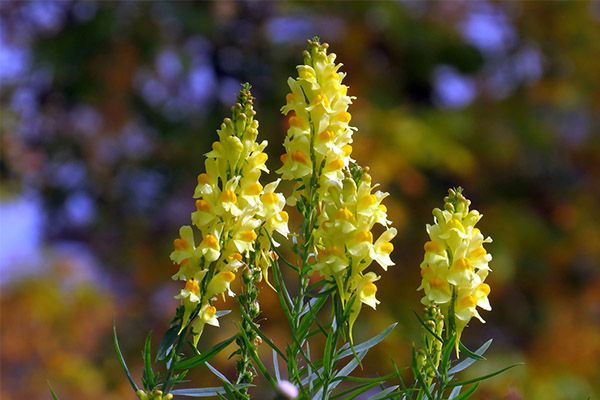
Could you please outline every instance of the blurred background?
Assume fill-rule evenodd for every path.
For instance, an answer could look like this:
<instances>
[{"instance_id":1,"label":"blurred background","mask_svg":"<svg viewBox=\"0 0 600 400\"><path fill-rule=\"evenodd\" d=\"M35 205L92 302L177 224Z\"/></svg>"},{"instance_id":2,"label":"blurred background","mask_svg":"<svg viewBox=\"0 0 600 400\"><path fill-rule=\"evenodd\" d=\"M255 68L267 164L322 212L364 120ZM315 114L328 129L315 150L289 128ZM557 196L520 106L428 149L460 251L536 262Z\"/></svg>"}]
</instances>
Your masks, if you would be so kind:
<instances>
[{"instance_id":1,"label":"blurred background","mask_svg":"<svg viewBox=\"0 0 600 400\"><path fill-rule=\"evenodd\" d=\"M287 123L278 110L285 102L287 76L295 76L308 37L320 36L344 64L350 94L358 97L350 110L356 127L354 156L391 195L385 202L398 231L393 257L396 264L380 282L378 310L363 310L354 335L360 342L399 320L396 330L365 359L365 377L392 372L391 358L400 366L409 364L411 343L419 339L420 331L412 310L420 312L419 268L432 208L441 206L448 187L460 185L484 217L479 225L484 234L492 236L491 312L481 312L487 323L471 322L462 339L473 348L494 337L487 360L465 376L484 374L518 361L527 363L482 384L477 399L593 399L600 395L600 11L599 2L299 2L199 2L1 1L0 6L1 160L0 230L2 399L48 399L47 378L62 399L134 399L112 346L112 317L116 318L122 349L136 379L140 382L142 341L152 328L156 347L172 317L180 284L169 279L176 269L168 259L180 225L189 224L197 173L203 172L204 158L243 81L252 83L261 137L269 140L270 170L277 170ZM286 329L273 292L263 284L261 326L278 344L285 345ZM199 348L206 348L235 332L236 312L221 319L222 329L206 328ZM190 375L192 387L219 384L205 368ZM214 365L233 379L234 365L225 361L233 346ZM255 398L273 398L258 386ZM223 307L236 307L231 298Z\"/></svg>"}]
</instances>

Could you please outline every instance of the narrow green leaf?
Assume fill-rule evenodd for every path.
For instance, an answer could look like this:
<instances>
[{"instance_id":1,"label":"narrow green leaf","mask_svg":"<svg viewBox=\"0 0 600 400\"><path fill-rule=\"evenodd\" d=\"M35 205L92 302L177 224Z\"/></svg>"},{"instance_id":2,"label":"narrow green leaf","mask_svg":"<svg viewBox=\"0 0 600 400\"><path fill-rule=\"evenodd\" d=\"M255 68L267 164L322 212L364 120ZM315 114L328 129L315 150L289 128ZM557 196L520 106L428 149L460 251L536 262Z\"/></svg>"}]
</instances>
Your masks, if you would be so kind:
<instances>
[{"instance_id":1,"label":"narrow green leaf","mask_svg":"<svg viewBox=\"0 0 600 400\"><path fill-rule=\"evenodd\" d=\"M49 380L47 380L47 384L52 396L54 400L59 400L58 396L55 393L52 388Z\"/></svg>"},{"instance_id":2,"label":"narrow green leaf","mask_svg":"<svg viewBox=\"0 0 600 400\"><path fill-rule=\"evenodd\" d=\"M225 390L223 387L208 387L206 388L200 388L180 389L176 389L169 392L174 395L192 397L211 397L221 395L227 392ZM254 386L249 384L241 384L233 386L237 389L241 389Z\"/></svg>"},{"instance_id":3,"label":"narrow green leaf","mask_svg":"<svg viewBox=\"0 0 600 400\"><path fill-rule=\"evenodd\" d=\"M324 375L329 377L330 371L332 366L330 360L331 362L332 355L335 350L334 345L334 339L337 343L337 334L334 332L330 332L328 333L324 351L323 352L323 357Z\"/></svg>"},{"instance_id":4,"label":"narrow green leaf","mask_svg":"<svg viewBox=\"0 0 600 400\"><path fill-rule=\"evenodd\" d=\"M394 323L390 325L380 333L372 338L358 345L354 346L354 352L358 353L362 351L368 350L384 340L395 327L398 323ZM349 345L344 345L340 350L338 355L334 357L336 361L338 361L348 356L353 354L352 350L349 347Z\"/></svg>"},{"instance_id":5,"label":"narrow green leaf","mask_svg":"<svg viewBox=\"0 0 600 400\"><path fill-rule=\"evenodd\" d=\"M143 355L144 365L144 371L147 384L149 389L153 389L155 385L154 378L154 374L152 369L151 360L152 360L151 353L151 341L152 331L150 331L146 339L144 349Z\"/></svg>"},{"instance_id":6,"label":"narrow green leaf","mask_svg":"<svg viewBox=\"0 0 600 400\"><path fill-rule=\"evenodd\" d=\"M477 359L473 357L470 357L451 368L447 373L452 375L464 370L477 361ZM490 346L493 340L492 338L486 342L473 353L482 357L485 352Z\"/></svg>"},{"instance_id":7,"label":"narrow green leaf","mask_svg":"<svg viewBox=\"0 0 600 400\"><path fill-rule=\"evenodd\" d=\"M326 279L322 279L311 285L307 288L307 292L312 292L325 285L326 284L328 284L328 281Z\"/></svg>"},{"instance_id":8,"label":"narrow green leaf","mask_svg":"<svg viewBox=\"0 0 600 400\"><path fill-rule=\"evenodd\" d=\"M235 340L236 336L234 336L221 342L207 350L199 355L187 360L175 364L174 369L178 370L183 369L189 369L194 367L200 365L209 360L221 351Z\"/></svg>"},{"instance_id":9,"label":"narrow green leaf","mask_svg":"<svg viewBox=\"0 0 600 400\"><path fill-rule=\"evenodd\" d=\"M275 370L275 375L276 379L278 382L281 381L280 372L279 368L278 357L277 358L278 352L274 349L273 349L272 353L274 372Z\"/></svg>"},{"instance_id":10,"label":"narrow green leaf","mask_svg":"<svg viewBox=\"0 0 600 400\"><path fill-rule=\"evenodd\" d=\"M356 357L352 359L341 369L336 374L332 380L330 385L329 385L327 393L324 393L325 397L328 397L329 393L335 389L339 384L342 381L334 379L343 376L347 376L355 370L360 363L366 354L367 350L362 352L358 353ZM323 389L321 389L314 398L317 398L323 396Z\"/></svg>"},{"instance_id":11,"label":"narrow green leaf","mask_svg":"<svg viewBox=\"0 0 600 400\"><path fill-rule=\"evenodd\" d=\"M462 388L462 386L455 386L449 396L448 400L452 400L456 398L459 395Z\"/></svg>"},{"instance_id":12,"label":"narrow green leaf","mask_svg":"<svg viewBox=\"0 0 600 400\"><path fill-rule=\"evenodd\" d=\"M231 382L221 373L215 368L207 362L205 362L205 364L209 370L220 379L225 382L231 384Z\"/></svg>"},{"instance_id":13,"label":"narrow green leaf","mask_svg":"<svg viewBox=\"0 0 600 400\"><path fill-rule=\"evenodd\" d=\"M413 310L413 313L416 317L422 326L434 337L439 341L444 344L444 340L440 337L428 326L425 323L419 315Z\"/></svg>"},{"instance_id":14,"label":"narrow green leaf","mask_svg":"<svg viewBox=\"0 0 600 400\"><path fill-rule=\"evenodd\" d=\"M373 396L368 397L367 400L382 400L386 399L391 398L390 394L400 386L396 385L389 388L385 389L381 392L380 393Z\"/></svg>"},{"instance_id":15,"label":"narrow green leaf","mask_svg":"<svg viewBox=\"0 0 600 400\"><path fill-rule=\"evenodd\" d=\"M121 365L135 393L139 390L139 389L132 377L129 371L121 351L119 345L117 335L115 319L113 316L113 336L115 348L117 352Z\"/></svg>"},{"instance_id":16,"label":"narrow green leaf","mask_svg":"<svg viewBox=\"0 0 600 400\"><path fill-rule=\"evenodd\" d=\"M445 341L444 345L443 343L442 354L440 364L440 371L447 371L450 366L450 357L455 347L456 338L455 334Z\"/></svg>"},{"instance_id":17,"label":"narrow green leaf","mask_svg":"<svg viewBox=\"0 0 600 400\"><path fill-rule=\"evenodd\" d=\"M282 278L281 273L276 262L272 260L272 264L271 262L273 273L275 286L277 295L287 320L289 321L293 321L293 318L291 314L290 308L293 303L290 298ZM286 297L283 297L285 293ZM285 301L287 297L287 302Z\"/></svg>"},{"instance_id":18,"label":"narrow green leaf","mask_svg":"<svg viewBox=\"0 0 600 400\"><path fill-rule=\"evenodd\" d=\"M467 348L461 343L459 343L459 347L460 351L465 353L469 358L472 358L478 360L486 360L486 358L471 351Z\"/></svg>"},{"instance_id":19,"label":"narrow green leaf","mask_svg":"<svg viewBox=\"0 0 600 400\"><path fill-rule=\"evenodd\" d=\"M383 383L387 380L391 378L396 376L395 372L387 375L378 377L367 378L363 377L341 376L337 376L336 378L332 379L332 381L341 380L346 381L366 383L374 383L378 384L378 385Z\"/></svg>"},{"instance_id":20,"label":"narrow green leaf","mask_svg":"<svg viewBox=\"0 0 600 400\"><path fill-rule=\"evenodd\" d=\"M454 398L454 400L464 400L468 399L471 395L475 393L479 384L479 382L461 394L457 397Z\"/></svg>"},{"instance_id":21,"label":"narrow green leaf","mask_svg":"<svg viewBox=\"0 0 600 400\"><path fill-rule=\"evenodd\" d=\"M164 335L159 346L155 360L157 361L164 360L167 356L171 350L174 343L178 336L178 333L180 329L180 324L175 324L168 329Z\"/></svg>"},{"instance_id":22,"label":"narrow green leaf","mask_svg":"<svg viewBox=\"0 0 600 400\"><path fill-rule=\"evenodd\" d=\"M228 314L231 313L232 310L219 310L218 312L217 310L215 315L218 319L219 318Z\"/></svg>"},{"instance_id":23,"label":"narrow green leaf","mask_svg":"<svg viewBox=\"0 0 600 400\"><path fill-rule=\"evenodd\" d=\"M364 383L364 384L353 387L346 390L330 397L329 396L329 400L334 400L339 398L343 398L344 400L348 399L347 395L352 394L353 396L356 392L359 395L379 385L379 383Z\"/></svg>"},{"instance_id":24,"label":"narrow green leaf","mask_svg":"<svg viewBox=\"0 0 600 400\"><path fill-rule=\"evenodd\" d=\"M468 380L460 382L452 383L448 384L447 387L449 388L461 385L463 386L466 385L473 383L479 382L483 380L488 379L517 366L522 365L524 365L524 363L517 363L490 374L481 377Z\"/></svg>"}]
</instances>

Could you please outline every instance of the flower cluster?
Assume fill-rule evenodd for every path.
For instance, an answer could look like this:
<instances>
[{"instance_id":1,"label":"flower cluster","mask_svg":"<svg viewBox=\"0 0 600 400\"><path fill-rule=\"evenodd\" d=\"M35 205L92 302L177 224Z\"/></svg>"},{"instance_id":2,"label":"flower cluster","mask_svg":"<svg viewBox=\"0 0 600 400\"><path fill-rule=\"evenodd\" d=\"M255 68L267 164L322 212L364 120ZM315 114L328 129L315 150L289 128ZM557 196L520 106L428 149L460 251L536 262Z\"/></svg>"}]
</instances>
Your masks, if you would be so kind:
<instances>
[{"instance_id":1,"label":"flower cluster","mask_svg":"<svg viewBox=\"0 0 600 400\"><path fill-rule=\"evenodd\" d=\"M341 190L336 186L331 186L322 204L322 209L317 221L318 228L316 233L318 252L318 259L313 268L337 286L341 300L344 305L354 296L349 322L351 331L363 303L375 309L379 302L375 296L377 288L374 282L381 278L373 272L364 272L374 260L385 270L395 263L389 258L393 248L391 241L397 234L396 228L388 228L391 222L387 220L387 209L381 202L389 194L378 191L374 193L370 175L355 166L351 177L347 177L343 180ZM375 241L372 230L377 223L386 229Z\"/></svg>"},{"instance_id":2,"label":"flower cluster","mask_svg":"<svg viewBox=\"0 0 600 400\"><path fill-rule=\"evenodd\" d=\"M492 241L490 237L485 238L475 226L482 216L477 210L469 210L470 201L462 195L462 189L449 189L449 196L445 198L444 210L434 209L435 225L426 225L430 240L424 245L425 255L421 266L422 283L418 289L426 291L422 301L425 305L439 305L447 319L456 323L457 345L462 331L472 317L478 318L481 322L485 322L478 313L477 307L487 310L492 310L488 298L490 287L484 282L490 270L488 264L492 258L482 245Z\"/></svg>"},{"instance_id":3,"label":"flower cluster","mask_svg":"<svg viewBox=\"0 0 600 400\"><path fill-rule=\"evenodd\" d=\"M281 158L283 166L278 172L282 174L282 178L296 181L295 193L290 198L292 203L303 197L311 205L315 205L318 213L314 234L315 253L318 257L312 271L317 271L336 287L344 306L353 298L349 321L350 333L363 303L375 308L379 302L375 296L377 288L374 282L381 278L373 272L364 272L374 260L385 269L394 264L389 257L394 247L390 241L397 234L394 228L388 228L391 222L387 220L387 210L381 202L388 195L379 191L373 194L371 176L355 164L350 157L353 128L348 125L351 119L348 108L353 98L347 95L348 87L341 83L346 74L338 71L342 64L335 64L336 54L327 54L328 44L320 44L316 39L308 42L308 50L304 52L304 64L297 67L299 78L287 80L292 92L287 95L287 103L282 109L283 114L294 113L289 119L289 127L284 144L286 151ZM377 224L383 226L385 231L374 243L372 229Z\"/></svg>"},{"instance_id":4,"label":"flower cluster","mask_svg":"<svg viewBox=\"0 0 600 400\"><path fill-rule=\"evenodd\" d=\"M192 323L195 344L207 323L218 327L217 311L211 302L219 295L234 296L231 286L240 267L259 268L266 280L268 266L276 256L271 247L270 235L275 231L287 237L288 231L288 214L282 210L286 201L283 195L275 192L279 179L263 187L259 182L262 171L269 172L265 164L268 155L263 152L268 142L257 143L258 125L253 108L249 85L245 85L238 96L236 105L232 109L232 119L226 118L218 131L219 140L213 144L212 151L206 154L205 173L198 175L198 184L195 190L196 211L191 214L192 223L201 231L201 240L197 243L191 226L183 226L180 230L180 238L174 240L175 249L169 258L181 267L172 279L186 280L185 287L176 298L180 298L184 306L182 330L194 312L199 315Z\"/></svg>"},{"instance_id":5,"label":"flower cluster","mask_svg":"<svg viewBox=\"0 0 600 400\"><path fill-rule=\"evenodd\" d=\"M335 53L327 54L328 44L309 40L309 49L304 52L304 64L297 67L298 79L288 78L288 84L292 92L286 96L286 105L281 109L284 114L294 114L289 117L289 127L284 143L286 151L281 158L283 167L277 171L285 179L298 181L294 195L288 199L293 202L299 193L308 190L314 190L319 193L326 193L329 186L341 182L344 176L343 170L350 165L352 149L352 132L355 128L348 126L351 116L347 109L353 98L347 95L348 87L341 83L346 74L338 71L342 64L335 64Z\"/></svg>"}]
</instances>

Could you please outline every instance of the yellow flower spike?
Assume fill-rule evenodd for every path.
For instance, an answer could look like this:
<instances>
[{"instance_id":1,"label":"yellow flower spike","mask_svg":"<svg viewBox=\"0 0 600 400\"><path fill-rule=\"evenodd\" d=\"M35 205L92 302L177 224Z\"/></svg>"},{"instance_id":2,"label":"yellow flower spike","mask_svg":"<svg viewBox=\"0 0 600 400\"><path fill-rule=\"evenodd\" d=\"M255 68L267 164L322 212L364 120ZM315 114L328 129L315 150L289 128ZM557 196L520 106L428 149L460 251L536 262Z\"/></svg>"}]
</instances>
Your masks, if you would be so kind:
<instances>
[{"instance_id":1,"label":"yellow flower spike","mask_svg":"<svg viewBox=\"0 0 600 400\"><path fill-rule=\"evenodd\" d=\"M488 298L490 291L489 285L483 282L490 271L488 263L492 258L483 247L481 243L492 242L490 238L484 238L479 229L473 226L483 217L477 210L469 210L470 201L466 199L460 189L449 190L449 195L445 198L444 210L434 209L435 225L427 225L427 230L432 240L424 245L425 255L421 267L422 283L418 290L425 290L424 305L442 305L449 329L453 329L457 336L456 347L457 353L462 332L473 316L485 323L476 308L491 310Z\"/></svg>"}]
</instances>

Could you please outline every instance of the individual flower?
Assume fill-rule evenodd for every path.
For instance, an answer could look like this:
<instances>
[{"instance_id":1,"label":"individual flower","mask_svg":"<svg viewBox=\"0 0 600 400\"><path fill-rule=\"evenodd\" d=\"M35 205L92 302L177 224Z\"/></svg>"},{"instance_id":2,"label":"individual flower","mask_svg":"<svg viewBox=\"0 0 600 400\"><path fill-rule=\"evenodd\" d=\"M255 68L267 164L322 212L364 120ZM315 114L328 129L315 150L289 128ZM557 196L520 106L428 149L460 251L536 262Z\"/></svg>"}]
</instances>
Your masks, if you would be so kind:
<instances>
[{"instance_id":1,"label":"individual flower","mask_svg":"<svg viewBox=\"0 0 600 400\"><path fill-rule=\"evenodd\" d=\"M426 226L431 241L426 242L424 247L425 253L421 268L422 282L418 289L425 292L422 302L426 305L435 305L440 307L447 320L454 321L457 337L457 348L463 330L473 316L485 323L476 308L492 310L488 299L490 288L484 281L490 271L489 264L492 258L482 245L492 242L490 237L485 238L475 226L482 216L477 210L469 210L470 201L463 196L462 189L449 189L449 195L445 199L444 210L438 209L433 210L435 224Z\"/></svg>"}]
</instances>

